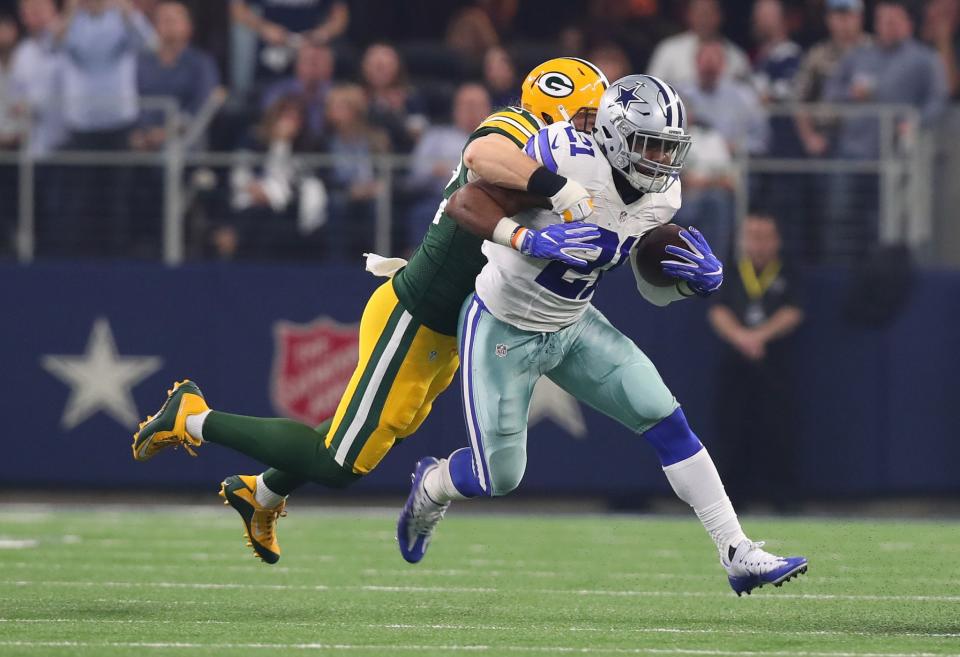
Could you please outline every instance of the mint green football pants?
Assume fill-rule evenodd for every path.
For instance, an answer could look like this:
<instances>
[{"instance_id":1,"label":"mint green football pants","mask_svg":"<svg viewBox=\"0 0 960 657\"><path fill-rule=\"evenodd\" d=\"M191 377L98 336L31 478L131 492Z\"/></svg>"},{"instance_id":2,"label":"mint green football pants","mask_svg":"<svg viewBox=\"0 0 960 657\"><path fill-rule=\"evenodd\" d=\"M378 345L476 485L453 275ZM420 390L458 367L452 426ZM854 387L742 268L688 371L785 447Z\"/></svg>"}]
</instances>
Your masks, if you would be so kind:
<instances>
[{"instance_id":1,"label":"mint green football pants","mask_svg":"<svg viewBox=\"0 0 960 657\"><path fill-rule=\"evenodd\" d=\"M466 300L461 311L459 328L462 398L476 475L485 494L501 497L519 486L526 466L527 418L534 387L540 376L546 376L576 398L619 422L634 432L642 433L673 413L679 405L648 357L591 305L579 321L554 333L542 333L525 331L496 319L475 294Z\"/></svg>"}]
</instances>

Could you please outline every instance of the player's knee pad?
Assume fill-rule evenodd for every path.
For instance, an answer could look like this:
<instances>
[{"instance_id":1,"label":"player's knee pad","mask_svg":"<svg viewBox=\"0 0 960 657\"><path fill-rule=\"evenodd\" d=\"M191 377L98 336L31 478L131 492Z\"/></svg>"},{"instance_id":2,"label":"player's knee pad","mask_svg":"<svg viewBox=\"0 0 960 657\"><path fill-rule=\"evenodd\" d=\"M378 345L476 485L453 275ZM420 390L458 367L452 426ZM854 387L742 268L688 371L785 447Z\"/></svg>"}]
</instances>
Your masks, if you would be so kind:
<instances>
[{"instance_id":1,"label":"player's knee pad","mask_svg":"<svg viewBox=\"0 0 960 657\"><path fill-rule=\"evenodd\" d=\"M673 395L650 362L646 359L630 361L619 368L619 389L618 396L622 395L621 402L626 406L628 415L640 426L649 426L650 421L669 416L677 408L677 403Z\"/></svg>"},{"instance_id":2,"label":"player's knee pad","mask_svg":"<svg viewBox=\"0 0 960 657\"><path fill-rule=\"evenodd\" d=\"M655 449L663 467L685 460L703 449L703 445L689 426L681 408L678 408L643 434Z\"/></svg>"},{"instance_id":3,"label":"player's knee pad","mask_svg":"<svg viewBox=\"0 0 960 657\"><path fill-rule=\"evenodd\" d=\"M523 477L526 463L526 451L521 447L507 447L488 455L489 484L488 488L491 496L503 496L508 494L518 487Z\"/></svg>"},{"instance_id":4,"label":"player's knee pad","mask_svg":"<svg viewBox=\"0 0 960 657\"><path fill-rule=\"evenodd\" d=\"M418 395L417 398L408 399L401 403L396 403L384 409L379 419L377 431L395 438L404 438L412 434L425 417L425 415L418 417L424 402Z\"/></svg>"}]
</instances>

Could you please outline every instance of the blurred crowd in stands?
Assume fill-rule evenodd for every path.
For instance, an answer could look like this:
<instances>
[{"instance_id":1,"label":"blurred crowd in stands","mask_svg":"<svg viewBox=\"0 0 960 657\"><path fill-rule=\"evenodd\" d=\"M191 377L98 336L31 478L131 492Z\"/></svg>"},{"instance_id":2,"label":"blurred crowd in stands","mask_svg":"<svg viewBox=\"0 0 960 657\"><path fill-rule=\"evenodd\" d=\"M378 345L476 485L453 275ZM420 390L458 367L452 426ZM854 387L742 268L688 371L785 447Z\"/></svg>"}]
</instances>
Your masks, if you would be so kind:
<instances>
[{"instance_id":1,"label":"blurred crowd in stands","mask_svg":"<svg viewBox=\"0 0 960 657\"><path fill-rule=\"evenodd\" d=\"M551 56L587 57L612 79L642 71L670 81L686 101L694 144L683 175L684 203L676 221L701 227L721 254L733 249L735 159L742 156L869 159L878 157L879 137L875 118L837 118L809 112L771 112L781 103L905 103L917 109L923 126L933 125L960 89L960 0L729 0L570 0L481 0L473 2L337 0L0 0L0 150L24 149L35 156L36 255L153 257L160 252L164 178L162 166L42 164L45 156L62 151L163 152L175 138L190 153L235 152L233 165L188 166L190 197L184 200L191 257L332 259L351 257L372 247L376 212L384 197L392 209L395 252L414 248L432 218L467 135L494 107L515 103L525 71ZM751 200L773 210L783 224L803 226L801 213L843 218L860 211L863 198L876 198L876 175L845 175L751 181ZM17 216L17 166L0 166L0 253L12 253ZM838 223L821 238L839 242L863 240L873 221ZM393 171L387 188L378 155L413 155L411 164ZM174 122L146 97L171 97L178 112ZM314 153L333 156L329 167L312 163ZM796 232L787 226L783 234L788 245ZM816 247L801 255L817 259ZM908 140L906 121L897 127Z\"/></svg>"}]
</instances>

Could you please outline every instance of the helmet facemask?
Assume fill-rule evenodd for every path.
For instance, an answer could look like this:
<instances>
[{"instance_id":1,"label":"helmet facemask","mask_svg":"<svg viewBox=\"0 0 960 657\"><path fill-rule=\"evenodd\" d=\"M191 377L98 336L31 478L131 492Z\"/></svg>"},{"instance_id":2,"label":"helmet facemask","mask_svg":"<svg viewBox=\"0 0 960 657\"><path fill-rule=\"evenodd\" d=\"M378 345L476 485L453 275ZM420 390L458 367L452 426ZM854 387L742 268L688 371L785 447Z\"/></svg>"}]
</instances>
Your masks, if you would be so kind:
<instances>
[{"instance_id":1,"label":"helmet facemask","mask_svg":"<svg viewBox=\"0 0 960 657\"><path fill-rule=\"evenodd\" d=\"M667 127L661 132L639 129L623 117L613 123L622 146L615 160L611 162L612 166L624 176L632 187L643 193L658 193L666 191L678 177L691 145L691 137L680 129ZM610 139L609 131L603 128L606 136Z\"/></svg>"}]
</instances>

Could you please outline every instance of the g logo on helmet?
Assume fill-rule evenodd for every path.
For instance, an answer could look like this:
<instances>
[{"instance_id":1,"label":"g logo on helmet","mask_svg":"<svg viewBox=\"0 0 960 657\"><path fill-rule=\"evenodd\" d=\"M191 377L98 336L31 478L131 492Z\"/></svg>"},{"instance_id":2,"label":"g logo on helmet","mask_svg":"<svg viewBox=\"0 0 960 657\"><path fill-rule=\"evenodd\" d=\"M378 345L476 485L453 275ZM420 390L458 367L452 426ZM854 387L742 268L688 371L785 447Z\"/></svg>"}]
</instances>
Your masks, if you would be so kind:
<instances>
[{"instance_id":1,"label":"g logo on helmet","mask_svg":"<svg viewBox=\"0 0 960 657\"><path fill-rule=\"evenodd\" d=\"M570 77L562 73L553 71L545 73L539 77L536 84L543 93L549 96L557 98L562 98L571 95L575 89L575 85Z\"/></svg>"}]
</instances>

